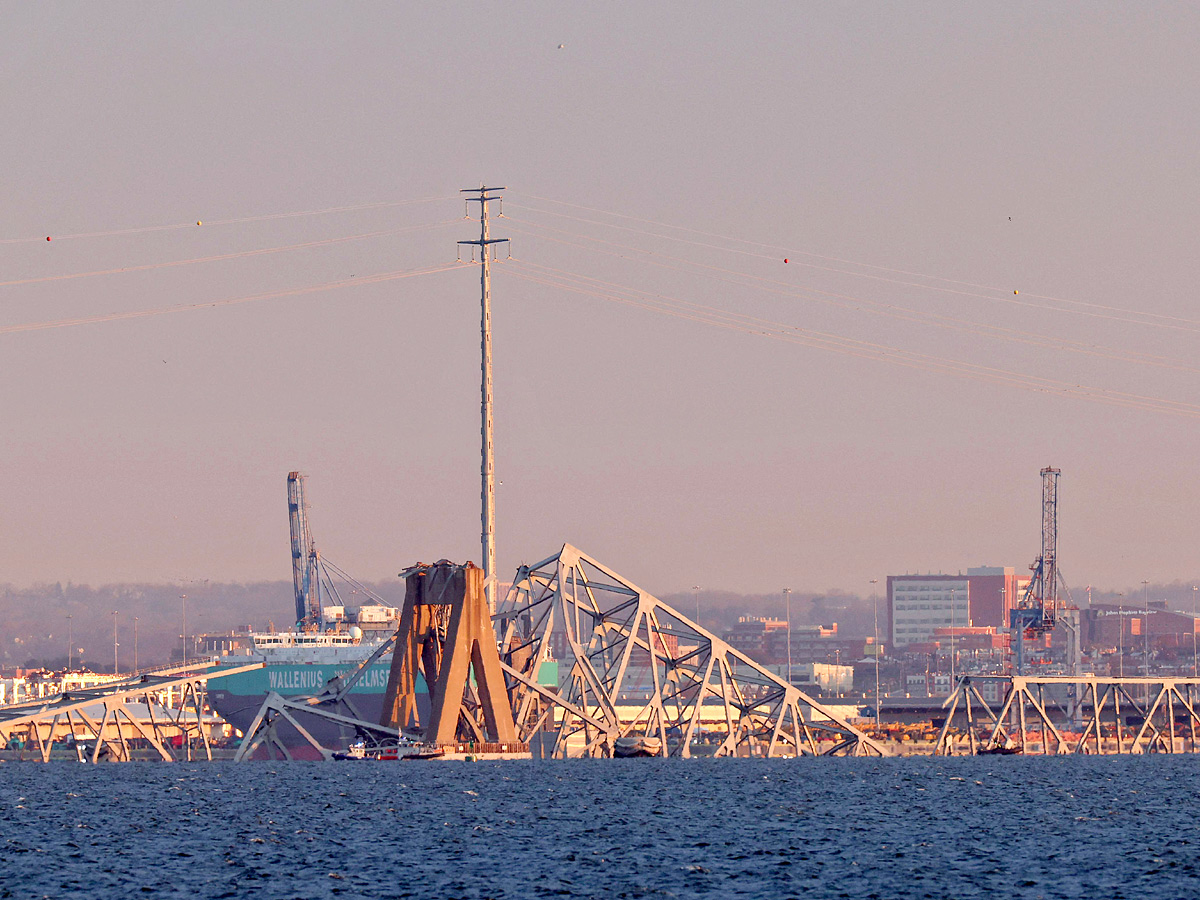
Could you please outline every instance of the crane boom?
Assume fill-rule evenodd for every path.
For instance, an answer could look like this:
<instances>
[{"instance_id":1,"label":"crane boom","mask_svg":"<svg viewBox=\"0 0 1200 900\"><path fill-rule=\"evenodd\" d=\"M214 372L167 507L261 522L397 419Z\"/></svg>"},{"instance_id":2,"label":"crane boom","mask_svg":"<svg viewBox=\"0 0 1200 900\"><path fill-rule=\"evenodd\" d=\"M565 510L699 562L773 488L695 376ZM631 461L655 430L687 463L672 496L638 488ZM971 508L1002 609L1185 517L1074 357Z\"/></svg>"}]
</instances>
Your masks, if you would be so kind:
<instances>
[{"instance_id":1,"label":"crane boom","mask_svg":"<svg viewBox=\"0 0 1200 900\"><path fill-rule=\"evenodd\" d=\"M289 518L296 612L296 621L298 626L319 624L321 620L321 605L319 593L318 556L309 529L304 492L304 475L294 471L287 477Z\"/></svg>"}]
</instances>

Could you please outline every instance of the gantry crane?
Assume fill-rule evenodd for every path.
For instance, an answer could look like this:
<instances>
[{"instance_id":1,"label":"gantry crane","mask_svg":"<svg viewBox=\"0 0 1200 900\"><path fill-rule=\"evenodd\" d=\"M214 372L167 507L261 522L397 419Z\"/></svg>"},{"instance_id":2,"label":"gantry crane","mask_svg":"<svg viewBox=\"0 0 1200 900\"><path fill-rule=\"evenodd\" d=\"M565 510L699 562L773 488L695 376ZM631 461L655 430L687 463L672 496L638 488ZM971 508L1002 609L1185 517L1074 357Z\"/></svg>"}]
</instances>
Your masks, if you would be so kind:
<instances>
[{"instance_id":1,"label":"gantry crane","mask_svg":"<svg viewBox=\"0 0 1200 900\"><path fill-rule=\"evenodd\" d=\"M1060 470L1051 467L1041 469L1042 483L1042 528L1041 553L1030 567L1033 574L1026 591L1010 611L1010 626L1015 633L1016 651L1014 674L1022 674L1024 665L1024 642L1026 637L1037 638L1054 630L1059 609L1056 550L1057 532L1057 484Z\"/></svg>"}]
</instances>

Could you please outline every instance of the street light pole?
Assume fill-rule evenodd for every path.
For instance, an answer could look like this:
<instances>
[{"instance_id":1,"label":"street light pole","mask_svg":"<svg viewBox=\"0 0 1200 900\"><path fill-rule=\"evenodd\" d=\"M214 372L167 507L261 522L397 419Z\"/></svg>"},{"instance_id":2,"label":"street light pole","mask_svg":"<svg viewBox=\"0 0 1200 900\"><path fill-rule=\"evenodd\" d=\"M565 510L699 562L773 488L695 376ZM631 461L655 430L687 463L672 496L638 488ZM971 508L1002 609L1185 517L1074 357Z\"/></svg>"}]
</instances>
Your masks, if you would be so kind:
<instances>
[{"instance_id":1,"label":"street light pole","mask_svg":"<svg viewBox=\"0 0 1200 900\"><path fill-rule=\"evenodd\" d=\"M692 589L694 597L694 602L696 613L696 625L699 626L700 622L700 616L699 595L700 585L693 585Z\"/></svg>"},{"instance_id":2,"label":"street light pole","mask_svg":"<svg viewBox=\"0 0 1200 900\"><path fill-rule=\"evenodd\" d=\"M181 594L182 610L182 663L187 664L187 638L186 615L186 606L187 594Z\"/></svg>"},{"instance_id":3,"label":"street light pole","mask_svg":"<svg viewBox=\"0 0 1200 900\"><path fill-rule=\"evenodd\" d=\"M874 648L875 666L875 719L876 729L878 729L881 719L880 692L880 653L879 632L877 591L876 587L878 579L872 578L870 582L872 589L872 597L874 613L874 636L875 644Z\"/></svg>"},{"instance_id":4,"label":"street light pole","mask_svg":"<svg viewBox=\"0 0 1200 900\"><path fill-rule=\"evenodd\" d=\"M1149 581L1143 579L1145 611L1145 619L1143 623L1145 677L1148 679L1150 675L1150 651L1149 628L1150 611L1149 602L1148 587ZM1148 708L1149 700L1149 685L1148 681L1144 686L1144 702Z\"/></svg>"},{"instance_id":5,"label":"street light pole","mask_svg":"<svg viewBox=\"0 0 1200 900\"><path fill-rule=\"evenodd\" d=\"M66 616L68 623L68 660L67 671L70 672L73 666L73 615L68 615Z\"/></svg>"},{"instance_id":6,"label":"street light pole","mask_svg":"<svg viewBox=\"0 0 1200 900\"><path fill-rule=\"evenodd\" d=\"M1123 638L1124 626L1123 603L1123 593L1118 593L1118 610L1119 632L1119 645L1118 649L1119 663L1119 677L1123 679Z\"/></svg>"},{"instance_id":7,"label":"street light pole","mask_svg":"<svg viewBox=\"0 0 1200 900\"><path fill-rule=\"evenodd\" d=\"M955 620L955 589L951 588L950 592L951 608L950 612L951 616L950 639L950 669L951 681L950 688L952 694L955 686L955 636L954 632Z\"/></svg>"},{"instance_id":8,"label":"street light pole","mask_svg":"<svg viewBox=\"0 0 1200 900\"><path fill-rule=\"evenodd\" d=\"M138 671L138 623L139 619L136 615L134 618L134 671Z\"/></svg>"},{"instance_id":9,"label":"street light pole","mask_svg":"<svg viewBox=\"0 0 1200 900\"><path fill-rule=\"evenodd\" d=\"M118 664L118 653L117 630L117 611L113 610L112 614L113 618L113 631L114 653L114 668L113 673L115 677L119 671Z\"/></svg>"},{"instance_id":10,"label":"street light pole","mask_svg":"<svg viewBox=\"0 0 1200 900\"><path fill-rule=\"evenodd\" d=\"M1007 604L1007 589L1003 585L1000 589L1001 601L1002 621L1007 622L1011 621ZM1011 672L1012 667L1011 662L1011 639L1010 641L1008 651L1001 669L1002 673L1007 668L1010 674L1015 674Z\"/></svg>"},{"instance_id":11,"label":"street light pole","mask_svg":"<svg viewBox=\"0 0 1200 900\"><path fill-rule=\"evenodd\" d=\"M791 588L784 588L783 591L785 602L786 628L787 648L787 681L790 686L792 683L792 637L790 617L790 600Z\"/></svg>"},{"instance_id":12,"label":"street light pole","mask_svg":"<svg viewBox=\"0 0 1200 900\"><path fill-rule=\"evenodd\" d=\"M1197 585L1192 585L1193 599L1193 654L1194 658L1193 665L1193 678L1200 677L1200 668L1197 664L1198 660L1197 651L1197 639L1195 623L1197 611Z\"/></svg>"}]
</instances>

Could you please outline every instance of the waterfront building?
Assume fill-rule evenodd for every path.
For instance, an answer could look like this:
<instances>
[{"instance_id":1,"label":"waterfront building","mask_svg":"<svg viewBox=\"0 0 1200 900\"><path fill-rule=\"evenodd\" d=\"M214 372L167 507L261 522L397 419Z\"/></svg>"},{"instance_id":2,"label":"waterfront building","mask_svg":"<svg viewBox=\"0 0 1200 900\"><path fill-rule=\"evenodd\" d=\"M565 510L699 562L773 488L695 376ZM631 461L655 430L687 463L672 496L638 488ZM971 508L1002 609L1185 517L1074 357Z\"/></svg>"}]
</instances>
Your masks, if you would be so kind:
<instances>
[{"instance_id":1,"label":"waterfront building","mask_svg":"<svg viewBox=\"0 0 1200 900\"><path fill-rule=\"evenodd\" d=\"M936 641L939 629L978 628L1007 629L1008 612L1029 582L1029 578L1018 578L1014 567L969 567L965 574L889 575L887 579L887 625L892 645L901 650L910 645Z\"/></svg>"},{"instance_id":2,"label":"waterfront building","mask_svg":"<svg viewBox=\"0 0 1200 900\"><path fill-rule=\"evenodd\" d=\"M1122 646L1127 653L1141 653L1148 644L1151 652L1183 658L1190 664L1193 660L1194 638L1200 631L1200 620L1189 614L1166 609L1166 601L1150 601L1148 612L1145 604L1135 600L1125 604L1095 604L1090 608L1081 611L1081 643L1085 649L1111 652Z\"/></svg>"}]
</instances>

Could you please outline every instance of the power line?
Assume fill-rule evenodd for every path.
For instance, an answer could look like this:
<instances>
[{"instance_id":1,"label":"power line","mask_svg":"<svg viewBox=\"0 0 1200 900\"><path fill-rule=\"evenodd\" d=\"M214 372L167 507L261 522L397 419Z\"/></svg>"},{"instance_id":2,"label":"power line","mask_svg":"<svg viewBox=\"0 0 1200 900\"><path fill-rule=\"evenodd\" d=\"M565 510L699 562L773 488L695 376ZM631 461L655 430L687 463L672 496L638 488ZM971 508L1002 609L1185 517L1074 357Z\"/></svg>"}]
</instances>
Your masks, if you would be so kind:
<instances>
[{"instance_id":1,"label":"power line","mask_svg":"<svg viewBox=\"0 0 1200 900\"><path fill-rule=\"evenodd\" d=\"M386 201L363 204L330 207L318 209L249 216L210 221L203 227L212 227L289 218L304 217L387 208L447 200L449 195L436 196L396 201ZM54 241L88 238L129 235L171 230L196 228L201 222L163 224L99 231L44 235L32 237L0 238L0 244L13 244L44 241L53 236Z\"/></svg>"},{"instance_id":2,"label":"power line","mask_svg":"<svg viewBox=\"0 0 1200 900\"><path fill-rule=\"evenodd\" d=\"M143 310L122 312L6 326L0 326L0 335L134 319L277 299L382 282L443 272L462 267L464 263L455 262L418 269L398 271L348 279L296 288L261 293L247 296Z\"/></svg>"},{"instance_id":3,"label":"power line","mask_svg":"<svg viewBox=\"0 0 1200 900\"><path fill-rule=\"evenodd\" d=\"M1138 318L1120 319L1152 326L1158 323L1176 323L1200 326L1200 320L1149 312L1030 292L1022 295L1025 299L1018 299L1003 288L902 269L891 268L837 257L824 256L779 245L775 245L689 228L533 195L526 195L533 199L562 205L673 230L774 251L771 255L689 241L672 235L638 229L510 203L512 207L597 225L694 245L708 249L716 249L764 259L778 259L779 255L798 254L829 262L834 262L988 291L996 292L998 296L897 280L878 276L804 263L806 267L859 277L964 296L980 298L1012 305L1089 315L1087 310L1092 309ZM1029 299L1044 300L1081 309L1066 309L1031 303ZM1112 318L1092 313L1101 318Z\"/></svg>"},{"instance_id":4,"label":"power line","mask_svg":"<svg viewBox=\"0 0 1200 900\"><path fill-rule=\"evenodd\" d=\"M245 258L324 246L433 229L460 224L461 218L436 223L401 227L338 237L215 255L85 272L33 277L0 282L0 287L24 285L127 273Z\"/></svg>"},{"instance_id":5,"label":"power line","mask_svg":"<svg viewBox=\"0 0 1200 900\"><path fill-rule=\"evenodd\" d=\"M925 325L1034 346L1065 350L1091 356L1199 374L1200 368L1184 360L1085 342L1059 336L1049 337L1033 332L976 322L910 308L858 296L807 287L799 289L785 282L707 263L700 263L602 239L578 235L581 240L604 244L645 255L640 261L657 267L692 273L702 270L719 281L744 287L744 282L721 277L727 275L752 282L751 287L782 296L821 303ZM621 254L565 240L541 233L543 229L565 234L571 233L527 222L536 230L528 231L510 226L510 230L584 250L627 258ZM508 217L508 221L521 223L525 220Z\"/></svg>"},{"instance_id":6,"label":"power line","mask_svg":"<svg viewBox=\"0 0 1200 900\"><path fill-rule=\"evenodd\" d=\"M717 309L662 295L648 295L636 289L621 288L606 290L600 285L588 285L589 279L554 270L542 275L536 269L548 269L514 259L508 268L512 274L530 281L709 325L831 351L844 355L879 361L919 370L952 375L1041 393L1071 396L1109 405L1133 408L1191 418L1200 418L1200 405L1163 398L1110 390L910 351L895 347L802 328L797 326Z\"/></svg>"}]
</instances>

